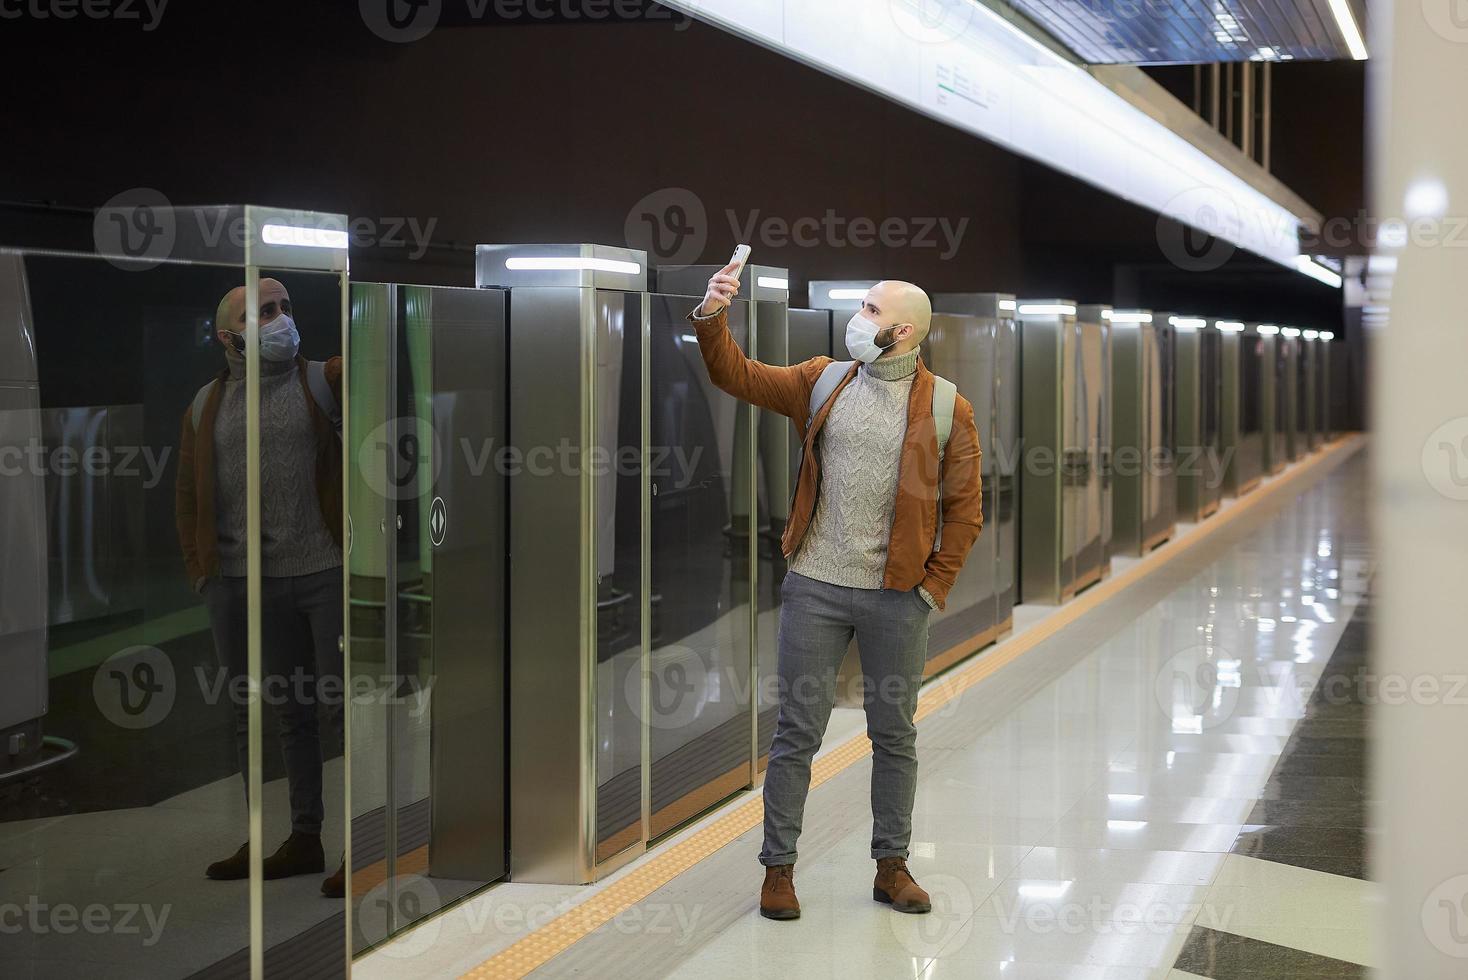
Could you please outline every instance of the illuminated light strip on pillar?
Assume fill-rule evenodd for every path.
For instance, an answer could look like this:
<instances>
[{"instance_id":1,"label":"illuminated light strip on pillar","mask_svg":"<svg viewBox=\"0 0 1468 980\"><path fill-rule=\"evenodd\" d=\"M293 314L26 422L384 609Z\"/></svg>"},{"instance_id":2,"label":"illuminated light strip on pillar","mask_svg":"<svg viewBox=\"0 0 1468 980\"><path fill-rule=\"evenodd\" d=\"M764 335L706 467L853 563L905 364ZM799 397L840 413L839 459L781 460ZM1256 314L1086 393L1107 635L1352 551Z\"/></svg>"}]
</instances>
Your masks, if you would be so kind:
<instances>
[{"instance_id":1,"label":"illuminated light strip on pillar","mask_svg":"<svg viewBox=\"0 0 1468 980\"><path fill-rule=\"evenodd\" d=\"M634 275L640 274L642 270L639 263L619 260L585 257L534 256L530 257L510 257L505 260L506 269L514 271L596 271Z\"/></svg>"}]
</instances>

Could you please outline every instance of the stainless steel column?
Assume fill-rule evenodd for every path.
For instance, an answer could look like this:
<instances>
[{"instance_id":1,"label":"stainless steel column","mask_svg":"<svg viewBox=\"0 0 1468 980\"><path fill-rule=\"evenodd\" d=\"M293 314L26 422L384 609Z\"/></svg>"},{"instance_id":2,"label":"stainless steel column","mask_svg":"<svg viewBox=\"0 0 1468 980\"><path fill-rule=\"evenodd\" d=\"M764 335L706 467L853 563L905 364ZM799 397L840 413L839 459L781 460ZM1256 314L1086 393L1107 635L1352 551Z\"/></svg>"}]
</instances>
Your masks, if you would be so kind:
<instances>
[{"instance_id":1,"label":"stainless steel column","mask_svg":"<svg viewBox=\"0 0 1468 980\"><path fill-rule=\"evenodd\" d=\"M0 525L0 663L0 736L0 774L36 763L42 747L42 719L48 708L48 555L44 472L36 466L14 466L10 474L0 476L0 487L4 488ZM40 401L35 338L23 257L0 253L0 448L17 459L28 459L42 443Z\"/></svg>"},{"instance_id":2,"label":"stainless steel column","mask_svg":"<svg viewBox=\"0 0 1468 980\"><path fill-rule=\"evenodd\" d=\"M1331 399L1331 355L1334 332L1322 331L1319 335L1319 341L1317 349L1318 359L1317 387L1318 399L1318 424L1322 443L1330 443L1335 437L1333 425L1333 407Z\"/></svg>"},{"instance_id":3,"label":"stainless steel column","mask_svg":"<svg viewBox=\"0 0 1468 980\"><path fill-rule=\"evenodd\" d=\"M1321 346L1318 341L1318 330L1303 330L1301 341L1304 388L1303 397L1305 409L1305 437L1307 450L1312 451L1318 448L1321 442L1318 416L1319 412L1318 394L1319 360L1318 352Z\"/></svg>"},{"instance_id":4,"label":"stainless steel column","mask_svg":"<svg viewBox=\"0 0 1468 980\"><path fill-rule=\"evenodd\" d=\"M647 516L646 258L641 251L589 244L479 245L476 257L477 285L510 287L510 446L521 471L512 472L510 494L510 837L512 877L520 881L588 883L643 852L647 836L648 800L647 660Z\"/></svg>"},{"instance_id":5,"label":"stainless steel column","mask_svg":"<svg viewBox=\"0 0 1468 980\"><path fill-rule=\"evenodd\" d=\"M1172 536L1175 526L1175 484L1171 440L1171 325L1149 311L1111 311L1112 332L1113 482L1113 545L1115 551L1139 556Z\"/></svg>"},{"instance_id":6,"label":"stainless steel column","mask_svg":"<svg viewBox=\"0 0 1468 980\"><path fill-rule=\"evenodd\" d=\"M1231 496L1240 496L1257 487L1263 472L1263 445L1260 382L1262 371L1262 352L1257 331L1238 321L1218 320L1215 325L1221 336L1221 413L1220 442L1224 473L1223 491Z\"/></svg>"},{"instance_id":7,"label":"stainless steel column","mask_svg":"<svg viewBox=\"0 0 1468 980\"><path fill-rule=\"evenodd\" d=\"M1077 591L1109 575L1112 527L1111 420L1111 347L1110 306L1086 305L1078 308L1077 325L1080 335L1078 382L1080 386L1078 405L1083 433L1085 484L1078 527L1079 532L1076 571Z\"/></svg>"},{"instance_id":8,"label":"stainless steel column","mask_svg":"<svg viewBox=\"0 0 1468 980\"><path fill-rule=\"evenodd\" d=\"M1020 600L1028 603L1059 604L1077 591L1078 524L1089 473L1084 459L1087 449L1079 413L1080 336L1076 321L1076 304L1070 300L1022 300L1018 302L1021 376L1021 428L1025 456L1021 484L1024 505L1020 513Z\"/></svg>"},{"instance_id":9,"label":"stainless steel column","mask_svg":"<svg viewBox=\"0 0 1468 980\"><path fill-rule=\"evenodd\" d=\"M1263 409L1262 424L1264 436L1264 472L1271 475L1282 471L1288 462L1285 427L1284 378L1284 346L1281 342L1280 329L1276 324L1262 323L1256 327L1260 340L1263 365Z\"/></svg>"},{"instance_id":10,"label":"stainless steel column","mask_svg":"<svg viewBox=\"0 0 1468 980\"><path fill-rule=\"evenodd\" d=\"M931 370L949 380L972 405L981 449L982 508L986 518L992 517L996 482L992 463L998 388L997 335L1000 319L1012 320L1013 310L1001 310L1000 303L1007 301L1012 308L1014 297L995 294L941 294L932 298L937 310L923 348L923 356ZM931 616L927 672L930 676L967 657L996 639L1008 625L1000 621L997 596L998 572L997 528L986 526L969 553L966 563L947 599L946 609Z\"/></svg>"},{"instance_id":11,"label":"stainless steel column","mask_svg":"<svg viewBox=\"0 0 1468 980\"><path fill-rule=\"evenodd\" d=\"M1219 397L1219 334L1203 317L1169 315L1169 321L1175 330L1175 454L1177 469L1178 519L1197 523L1218 509L1222 472L1218 441Z\"/></svg>"},{"instance_id":12,"label":"stainless steel column","mask_svg":"<svg viewBox=\"0 0 1468 980\"><path fill-rule=\"evenodd\" d=\"M1282 370L1283 385L1276 391L1281 397L1283 433L1286 459L1293 462L1306 454L1300 429L1300 358L1300 329L1291 327L1281 327L1277 342L1280 353L1279 364Z\"/></svg>"}]
</instances>

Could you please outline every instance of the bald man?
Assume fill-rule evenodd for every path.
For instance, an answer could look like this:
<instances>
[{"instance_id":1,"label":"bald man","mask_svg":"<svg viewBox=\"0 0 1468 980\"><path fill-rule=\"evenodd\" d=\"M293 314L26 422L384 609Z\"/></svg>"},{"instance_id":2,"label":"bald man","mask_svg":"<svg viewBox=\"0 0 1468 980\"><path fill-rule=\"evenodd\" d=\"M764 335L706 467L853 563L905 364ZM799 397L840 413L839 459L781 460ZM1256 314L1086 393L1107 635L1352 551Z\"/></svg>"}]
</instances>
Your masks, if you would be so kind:
<instances>
[{"instance_id":1,"label":"bald man","mask_svg":"<svg viewBox=\"0 0 1468 980\"><path fill-rule=\"evenodd\" d=\"M259 282L260 505L262 692L277 722L289 789L292 834L263 863L266 880L324 871L322 769L318 706L324 704L327 722L339 736L342 718L340 637L343 631L342 445L339 438L341 358L311 363L299 354L299 336L288 291L281 282L266 277ZM221 690L232 691L247 672L245 329L245 287L234 287L218 304L213 325L226 362L218 377L200 389L183 417L176 495L177 530L190 582L207 604L217 656L230 681ZM209 879L234 880L249 877L249 844L205 869ZM237 761L248 790L248 705L241 697L233 702ZM322 893L340 898L344 888L343 870L323 882Z\"/></svg>"},{"instance_id":2,"label":"bald man","mask_svg":"<svg viewBox=\"0 0 1468 980\"><path fill-rule=\"evenodd\" d=\"M726 310L740 289L732 263L711 278L702 304L690 314L712 382L736 397L792 418L805 449L781 549L790 564L782 586L778 657L779 713L763 789L765 809L760 914L778 920L799 918L793 871L814 754L820 746L834 702L837 670L854 636L861 655L868 732L873 742L871 857L878 862L872 897L900 912L927 913L932 903L906 867L917 772L914 716L926 658L929 613L943 604L982 526L978 438L970 403L955 397L951 432L940 464L933 410L935 377L921 361L918 347L930 328L931 308L927 294L911 283L887 280L872 287L844 330L850 363L836 367L839 383L820 405L812 405L813 391L833 359L820 356L792 366L771 366L745 357L727 330Z\"/></svg>"}]
</instances>

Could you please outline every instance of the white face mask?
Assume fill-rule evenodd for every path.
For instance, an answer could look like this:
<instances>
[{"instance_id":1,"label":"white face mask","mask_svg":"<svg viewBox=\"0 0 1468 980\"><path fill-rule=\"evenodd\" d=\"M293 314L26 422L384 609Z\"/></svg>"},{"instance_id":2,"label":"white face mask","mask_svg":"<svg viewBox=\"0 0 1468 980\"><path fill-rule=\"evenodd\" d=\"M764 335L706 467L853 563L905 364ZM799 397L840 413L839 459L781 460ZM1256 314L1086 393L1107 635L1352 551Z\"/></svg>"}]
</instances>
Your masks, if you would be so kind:
<instances>
[{"instance_id":1,"label":"white face mask","mask_svg":"<svg viewBox=\"0 0 1468 980\"><path fill-rule=\"evenodd\" d=\"M260 356L267 360L281 362L293 359L297 354L299 347L299 334L292 318L287 314L282 313L260 330Z\"/></svg>"},{"instance_id":2,"label":"white face mask","mask_svg":"<svg viewBox=\"0 0 1468 980\"><path fill-rule=\"evenodd\" d=\"M876 336L884 328L857 312L847 324L845 338L848 351L853 359L869 364L876 360L885 349L895 346L896 340L882 348L875 343Z\"/></svg>"}]
</instances>

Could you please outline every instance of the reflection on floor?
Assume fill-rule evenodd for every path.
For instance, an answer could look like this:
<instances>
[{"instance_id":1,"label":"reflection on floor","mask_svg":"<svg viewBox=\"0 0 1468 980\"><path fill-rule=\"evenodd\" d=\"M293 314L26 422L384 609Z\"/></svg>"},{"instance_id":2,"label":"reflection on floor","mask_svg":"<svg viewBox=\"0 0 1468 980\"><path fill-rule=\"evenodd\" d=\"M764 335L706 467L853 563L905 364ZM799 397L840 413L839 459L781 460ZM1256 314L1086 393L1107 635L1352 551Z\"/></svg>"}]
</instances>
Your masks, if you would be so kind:
<instances>
[{"instance_id":1,"label":"reflection on floor","mask_svg":"<svg viewBox=\"0 0 1468 980\"><path fill-rule=\"evenodd\" d=\"M1348 713L1311 700L1332 653L1359 657L1359 635L1346 634L1371 570L1364 452L1264 503L1048 636L1019 658L923 718L911 867L936 901L930 916L901 916L870 900L868 756L818 786L810 799L796 880L804 911L798 922L772 923L757 916L759 831L753 829L693 865L544 964L535 976L817 977L1232 978L1357 976L1374 963L1367 925L1375 887L1356 876L1362 839L1359 756L1343 740L1361 737ZM356 976L455 977L599 889L508 885L492 889L355 965ZM1336 849L1327 868L1298 828L1318 828L1356 850ZM841 744L840 724L860 726L859 712L843 712L834 721L826 745ZM1022 632L1047 614L1021 607L1015 629ZM721 818L717 813L674 838L664 852ZM608 880L607 889L637 874L641 861Z\"/></svg>"}]
</instances>

